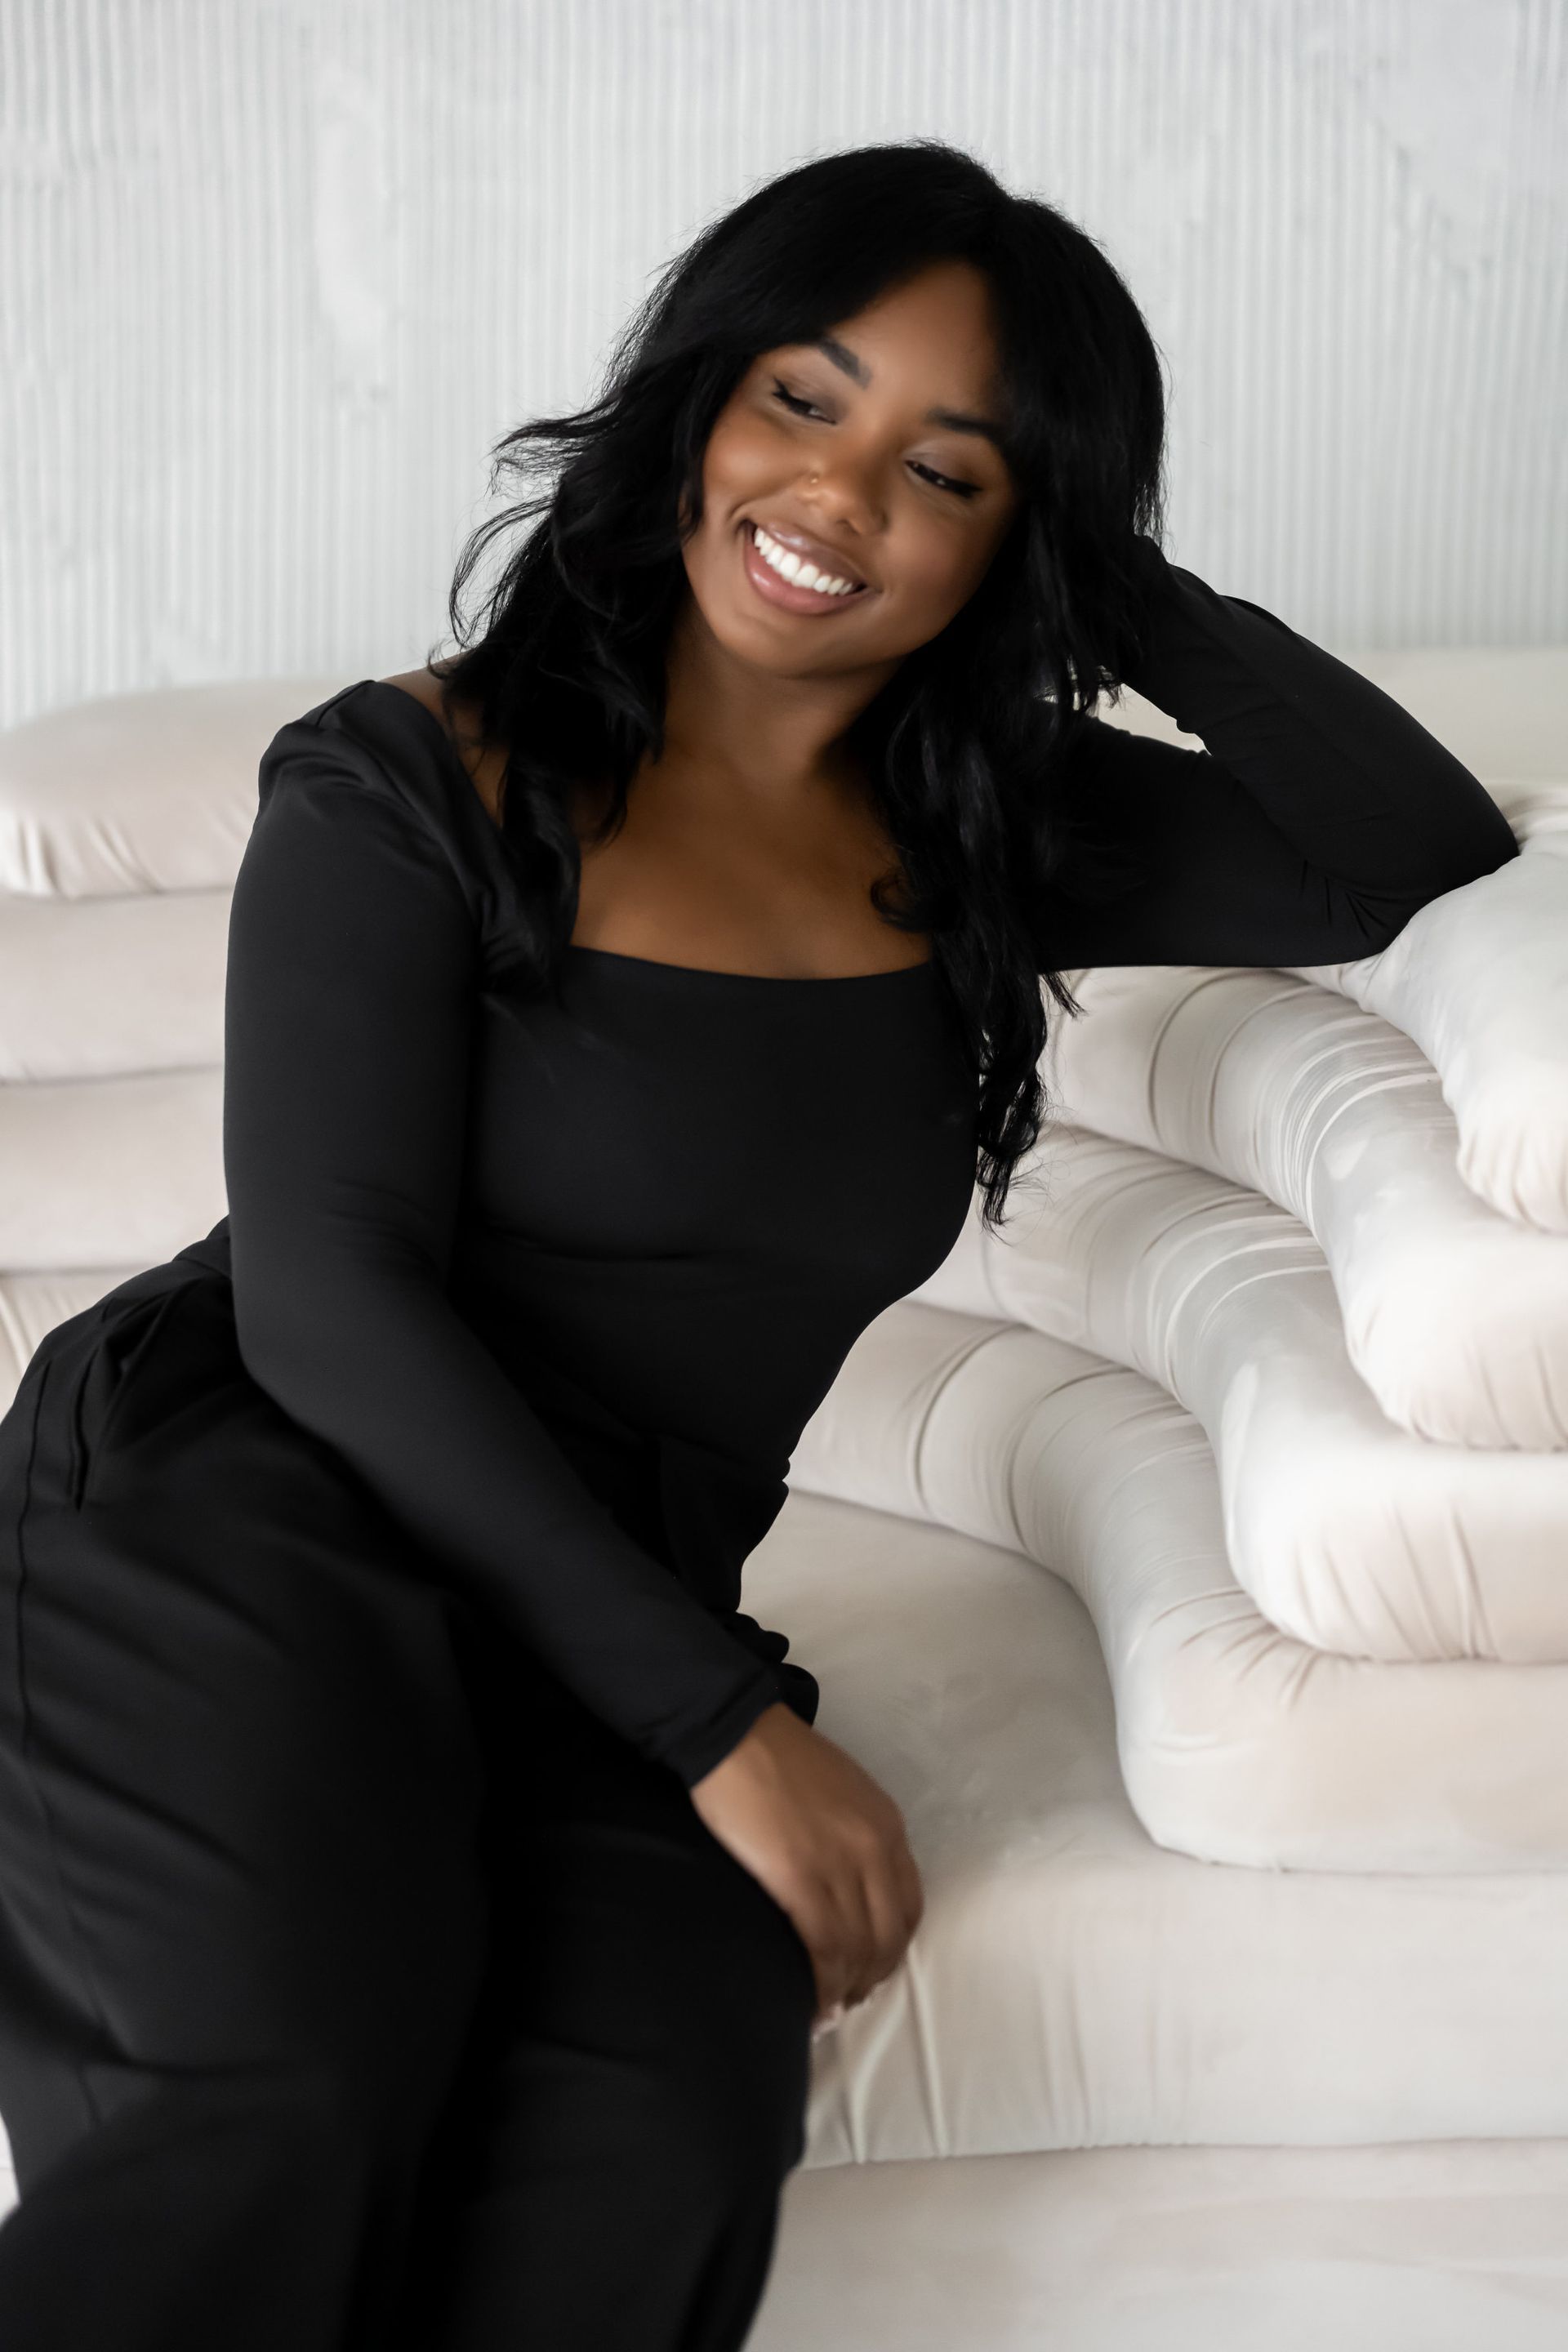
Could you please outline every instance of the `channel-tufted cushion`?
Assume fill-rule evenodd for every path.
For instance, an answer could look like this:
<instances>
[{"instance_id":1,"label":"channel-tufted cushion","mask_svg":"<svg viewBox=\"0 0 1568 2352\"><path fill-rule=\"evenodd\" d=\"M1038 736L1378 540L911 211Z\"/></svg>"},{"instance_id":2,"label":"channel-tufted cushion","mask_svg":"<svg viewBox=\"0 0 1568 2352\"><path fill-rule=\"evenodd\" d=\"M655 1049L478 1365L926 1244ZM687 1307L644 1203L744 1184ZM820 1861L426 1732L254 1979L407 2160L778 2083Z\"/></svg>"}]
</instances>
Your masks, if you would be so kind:
<instances>
[{"instance_id":1,"label":"channel-tufted cushion","mask_svg":"<svg viewBox=\"0 0 1568 2352\"><path fill-rule=\"evenodd\" d=\"M1321 1249L1300 1222L1257 1193L1181 1162L1078 1129L1048 1137L1038 1183L1026 1179L1003 1238L984 1234L973 1216L943 1267L914 1295L920 1299L1028 1326L1156 1381L1202 1424L1215 1463L1228 1557L1235 1578L1273 1625L1320 1650L1395 1664L1420 1659L1496 1658L1521 1664L1568 1659L1568 1451L1525 1453L1432 1444L1389 1423L1350 1362L1335 1294Z\"/></svg>"},{"instance_id":2,"label":"channel-tufted cushion","mask_svg":"<svg viewBox=\"0 0 1568 2352\"><path fill-rule=\"evenodd\" d=\"M1220 1175L1276 1202L1312 1232L1328 1266L1342 1318L1345 1352L1381 1414L1415 1434L1446 1444L1540 1450L1568 1448L1568 1246L1563 1237L1501 1215L1463 1181L1458 1125L1433 1065L1404 1032L1308 979L1273 971L1167 966L1104 968L1073 976L1084 1017L1056 1016L1043 1068L1054 1099L1052 1117ZM1547 921L1517 929L1523 961L1555 926L1568 938L1568 859L1551 861L1560 885ZM1524 861L1454 896L1479 920L1491 890ZM1568 1001L1563 1005L1557 1063L1567 1073ZM1550 1085L1535 1096L1546 1116ZM1532 1134L1527 1101L1521 1132Z\"/></svg>"}]
</instances>

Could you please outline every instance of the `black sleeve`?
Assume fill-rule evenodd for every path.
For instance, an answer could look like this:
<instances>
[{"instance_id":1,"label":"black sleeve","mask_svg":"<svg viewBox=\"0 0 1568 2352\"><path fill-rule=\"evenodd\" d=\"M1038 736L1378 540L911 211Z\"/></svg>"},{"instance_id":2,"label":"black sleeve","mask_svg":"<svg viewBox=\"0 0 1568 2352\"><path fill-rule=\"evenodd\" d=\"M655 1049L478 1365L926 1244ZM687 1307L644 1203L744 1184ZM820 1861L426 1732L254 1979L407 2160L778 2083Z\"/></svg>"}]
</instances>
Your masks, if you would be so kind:
<instances>
[{"instance_id":1,"label":"black sleeve","mask_svg":"<svg viewBox=\"0 0 1568 2352\"><path fill-rule=\"evenodd\" d=\"M1039 969L1173 963L1292 966L1354 961L1384 949L1425 903L1494 870L1519 852L1509 824L1482 784L1393 698L1257 604L1217 593L1142 538L1137 542L1147 594L1142 655L1125 681L1205 745L1204 752L1138 736L1085 713L1072 720L1053 776L1068 843L1063 861L1036 893L1032 909Z\"/></svg>"},{"instance_id":2,"label":"black sleeve","mask_svg":"<svg viewBox=\"0 0 1568 2352\"><path fill-rule=\"evenodd\" d=\"M245 1367L291 1418L330 1442L459 1589L521 1634L548 1669L602 1719L689 1786L726 1755L780 1690L779 1682L600 1504L446 1291L464 1146L469 1042L480 955L474 915L445 845L396 782L377 783L371 757L314 733L321 748L264 759L262 803L236 880L228 944L223 1138L237 1330Z\"/></svg>"}]
</instances>

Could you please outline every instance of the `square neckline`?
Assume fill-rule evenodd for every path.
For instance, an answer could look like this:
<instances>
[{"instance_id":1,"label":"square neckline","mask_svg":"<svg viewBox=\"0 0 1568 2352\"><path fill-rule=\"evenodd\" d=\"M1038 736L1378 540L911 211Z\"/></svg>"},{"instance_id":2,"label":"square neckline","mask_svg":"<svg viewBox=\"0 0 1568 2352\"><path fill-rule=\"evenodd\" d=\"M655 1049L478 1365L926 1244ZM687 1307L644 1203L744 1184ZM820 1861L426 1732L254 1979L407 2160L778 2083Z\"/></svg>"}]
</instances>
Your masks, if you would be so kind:
<instances>
[{"instance_id":1,"label":"square neckline","mask_svg":"<svg viewBox=\"0 0 1568 2352\"><path fill-rule=\"evenodd\" d=\"M858 982L881 982L935 970L935 958L930 955L912 963L860 973L799 975L733 971L718 968L691 966L569 940L564 951L580 956L593 956L650 972L668 972L682 977L732 982L752 982L773 986L842 987ZM500 833L445 727L424 701L409 690L383 678L364 678L359 685L379 687L421 713L438 740L447 758L448 780L460 782L492 834Z\"/></svg>"}]
</instances>

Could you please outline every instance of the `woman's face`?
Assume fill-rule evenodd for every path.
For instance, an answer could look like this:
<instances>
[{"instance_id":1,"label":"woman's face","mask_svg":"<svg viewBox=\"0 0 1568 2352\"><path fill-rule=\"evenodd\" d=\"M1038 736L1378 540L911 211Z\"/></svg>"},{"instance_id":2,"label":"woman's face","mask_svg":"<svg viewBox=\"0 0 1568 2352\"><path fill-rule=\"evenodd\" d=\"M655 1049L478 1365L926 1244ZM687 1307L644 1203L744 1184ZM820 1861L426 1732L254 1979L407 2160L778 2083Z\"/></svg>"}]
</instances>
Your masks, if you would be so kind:
<instances>
[{"instance_id":1,"label":"woman's face","mask_svg":"<svg viewBox=\"0 0 1568 2352\"><path fill-rule=\"evenodd\" d=\"M757 357L720 414L704 453L704 519L683 550L688 578L703 618L725 649L752 666L790 677L894 669L904 656L939 634L979 586L1017 508L1017 493L995 440L953 416L1001 424L998 362L984 278L967 262L942 261L835 328L824 343L779 346ZM755 542L755 527L823 578L864 583L838 595L779 577Z\"/></svg>"}]
</instances>

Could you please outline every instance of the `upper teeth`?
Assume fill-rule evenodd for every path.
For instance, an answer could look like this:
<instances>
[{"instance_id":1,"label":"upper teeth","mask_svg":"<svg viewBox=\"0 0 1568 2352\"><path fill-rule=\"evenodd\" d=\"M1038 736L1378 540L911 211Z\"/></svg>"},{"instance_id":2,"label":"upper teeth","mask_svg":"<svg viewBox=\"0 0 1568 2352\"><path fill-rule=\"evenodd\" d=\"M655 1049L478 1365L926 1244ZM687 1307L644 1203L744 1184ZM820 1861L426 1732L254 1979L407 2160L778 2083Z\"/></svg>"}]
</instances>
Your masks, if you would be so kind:
<instances>
[{"instance_id":1,"label":"upper teeth","mask_svg":"<svg viewBox=\"0 0 1568 2352\"><path fill-rule=\"evenodd\" d=\"M830 594L843 594L854 592L859 583L838 577L821 574L810 562L803 561L773 539L760 526L752 524L755 545L772 568L796 585Z\"/></svg>"}]
</instances>

